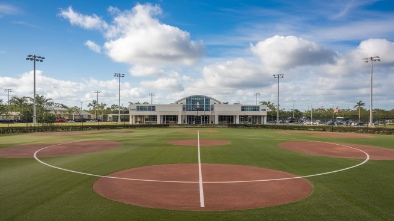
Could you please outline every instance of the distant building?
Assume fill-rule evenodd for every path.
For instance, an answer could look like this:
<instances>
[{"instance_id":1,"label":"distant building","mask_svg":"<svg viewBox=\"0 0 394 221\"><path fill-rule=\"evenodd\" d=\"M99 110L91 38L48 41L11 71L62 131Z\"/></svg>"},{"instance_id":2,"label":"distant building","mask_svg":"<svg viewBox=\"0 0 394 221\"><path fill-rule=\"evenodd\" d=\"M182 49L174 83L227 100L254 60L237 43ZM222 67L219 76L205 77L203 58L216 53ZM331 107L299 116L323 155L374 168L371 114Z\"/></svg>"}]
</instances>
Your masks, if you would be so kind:
<instances>
[{"instance_id":1,"label":"distant building","mask_svg":"<svg viewBox=\"0 0 394 221\"><path fill-rule=\"evenodd\" d=\"M10 112L6 113L0 114L0 120L9 120L16 121L21 119L20 112Z\"/></svg>"},{"instance_id":2,"label":"distant building","mask_svg":"<svg viewBox=\"0 0 394 221\"><path fill-rule=\"evenodd\" d=\"M202 95L194 95L182 99L170 104L130 104L129 106L130 124L266 124L267 120L267 105L244 105L239 103L231 104L223 103L213 98Z\"/></svg>"},{"instance_id":3,"label":"distant building","mask_svg":"<svg viewBox=\"0 0 394 221\"><path fill-rule=\"evenodd\" d=\"M57 107L52 110L49 112L56 115L56 117L63 118L70 120L83 119L81 118L88 119L94 119L94 115L89 113L85 111L75 112L71 112L71 113L65 108Z\"/></svg>"}]
</instances>

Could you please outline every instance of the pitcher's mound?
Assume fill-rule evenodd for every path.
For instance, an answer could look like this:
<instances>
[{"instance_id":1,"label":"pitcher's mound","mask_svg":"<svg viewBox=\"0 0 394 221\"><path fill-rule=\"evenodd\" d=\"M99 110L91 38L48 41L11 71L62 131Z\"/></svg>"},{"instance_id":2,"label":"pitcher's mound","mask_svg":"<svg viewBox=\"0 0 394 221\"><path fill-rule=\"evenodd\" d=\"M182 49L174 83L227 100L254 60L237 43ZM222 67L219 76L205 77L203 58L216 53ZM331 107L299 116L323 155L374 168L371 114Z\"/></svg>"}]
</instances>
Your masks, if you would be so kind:
<instances>
[{"instance_id":1,"label":"pitcher's mound","mask_svg":"<svg viewBox=\"0 0 394 221\"><path fill-rule=\"evenodd\" d=\"M289 203L304 198L310 194L312 190L312 186L309 182L302 178L284 180L268 181L272 179L295 177L295 175L279 171L269 169L246 166L215 164L202 164L202 188L199 184L199 171L198 164L172 164L168 165L158 165L135 168L117 172L107 175L113 177L138 179L140 180L130 180L111 178L100 178L94 184L94 190L99 194L107 198L129 204L153 208L159 208L179 210L239 210L272 206ZM204 208L202 206L201 194L203 194Z\"/></svg>"}]
</instances>

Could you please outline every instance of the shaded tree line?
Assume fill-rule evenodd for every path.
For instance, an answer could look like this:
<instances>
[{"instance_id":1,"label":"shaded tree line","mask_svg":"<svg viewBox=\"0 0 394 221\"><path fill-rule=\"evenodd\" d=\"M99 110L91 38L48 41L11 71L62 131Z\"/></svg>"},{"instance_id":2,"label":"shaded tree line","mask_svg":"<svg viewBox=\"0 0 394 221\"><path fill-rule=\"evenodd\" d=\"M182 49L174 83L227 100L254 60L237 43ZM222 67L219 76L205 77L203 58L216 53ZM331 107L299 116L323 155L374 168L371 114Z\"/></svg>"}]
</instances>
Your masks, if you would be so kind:
<instances>
[{"instance_id":1,"label":"shaded tree line","mask_svg":"<svg viewBox=\"0 0 394 221\"><path fill-rule=\"evenodd\" d=\"M312 116L313 120L320 120L324 122L335 119L337 117L343 117L351 120L354 122L369 122L369 109L365 109L365 103L361 101L357 101L354 107L356 109L340 109L336 113L334 108L323 108L325 107L314 108L311 110L301 111L297 109L292 110L288 110L280 109L279 114L281 120L289 119L294 117L297 120L303 118L310 119L312 111ZM382 121L388 119L394 119L394 109L390 110L375 108L373 111L374 120L378 121ZM277 105L269 101L262 101L261 104L263 105L267 105L267 115L268 121L276 121L277 113Z\"/></svg>"}]
</instances>

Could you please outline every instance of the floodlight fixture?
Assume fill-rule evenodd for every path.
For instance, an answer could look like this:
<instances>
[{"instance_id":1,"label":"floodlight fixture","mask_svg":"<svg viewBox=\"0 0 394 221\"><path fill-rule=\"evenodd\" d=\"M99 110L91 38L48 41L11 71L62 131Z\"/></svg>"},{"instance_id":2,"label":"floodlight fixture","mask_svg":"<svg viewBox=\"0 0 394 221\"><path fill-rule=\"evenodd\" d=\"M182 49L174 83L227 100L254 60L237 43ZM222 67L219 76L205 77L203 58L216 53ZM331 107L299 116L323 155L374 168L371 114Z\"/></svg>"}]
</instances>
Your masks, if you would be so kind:
<instances>
[{"instance_id":1,"label":"floodlight fixture","mask_svg":"<svg viewBox=\"0 0 394 221\"><path fill-rule=\"evenodd\" d=\"M369 57L362 59L366 62L364 63L371 63L370 70L370 117L369 126L372 127L374 126L373 121L373 113L372 111L373 107L372 103L373 105L373 63L381 60L379 56L375 56L373 57Z\"/></svg>"},{"instance_id":2,"label":"floodlight fixture","mask_svg":"<svg viewBox=\"0 0 394 221\"><path fill-rule=\"evenodd\" d=\"M155 96L155 94L153 93L149 93L149 96L151 96L151 105L153 102L153 96Z\"/></svg>"},{"instance_id":3,"label":"floodlight fixture","mask_svg":"<svg viewBox=\"0 0 394 221\"><path fill-rule=\"evenodd\" d=\"M123 75L125 74L115 73L114 72L114 77L118 77L119 81L119 89L118 104L118 124L119 124L121 123L120 118L120 78L125 76Z\"/></svg>"},{"instance_id":4,"label":"floodlight fixture","mask_svg":"<svg viewBox=\"0 0 394 221\"><path fill-rule=\"evenodd\" d=\"M278 79L278 93L277 102L278 100L277 109L277 124L279 124L279 107L280 109L279 100L279 80L280 78L284 78L284 74L274 74L273 77Z\"/></svg>"},{"instance_id":5,"label":"floodlight fixture","mask_svg":"<svg viewBox=\"0 0 394 221\"><path fill-rule=\"evenodd\" d=\"M34 126L37 122L36 121L36 62L44 62L42 61L46 58L41 56L33 55L29 54L28 56L27 54L26 60L29 60L34 62L34 87L33 108L33 124Z\"/></svg>"}]
</instances>

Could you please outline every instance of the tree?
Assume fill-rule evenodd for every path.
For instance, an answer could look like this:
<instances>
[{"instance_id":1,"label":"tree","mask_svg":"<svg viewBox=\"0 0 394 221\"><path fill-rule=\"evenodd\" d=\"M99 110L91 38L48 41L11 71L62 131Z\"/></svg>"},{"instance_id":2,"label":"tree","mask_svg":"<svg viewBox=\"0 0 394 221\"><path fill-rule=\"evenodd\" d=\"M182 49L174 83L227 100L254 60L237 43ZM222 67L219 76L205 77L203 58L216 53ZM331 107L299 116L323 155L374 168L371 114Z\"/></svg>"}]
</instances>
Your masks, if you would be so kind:
<instances>
[{"instance_id":1,"label":"tree","mask_svg":"<svg viewBox=\"0 0 394 221\"><path fill-rule=\"evenodd\" d=\"M38 122L44 123L43 122L44 118L44 114L50 111L53 107L55 103L53 102L52 98L45 98L44 95L42 95L36 94L35 100L36 106L36 113ZM27 98L33 103L34 101L34 99L30 97ZM38 116L42 116L43 117L38 117Z\"/></svg>"},{"instance_id":2,"label":"tree","mask_svg":"<svg viewBox=\"0 0 394 221\"><path fill-rule=\"evenodd\" d=\"M105 108L107 105L105 103L101 103L97 106L100 111L101 109L101 120L103 120L103 115Z\"/></svg>"},{"instance_id":3,"label":"tree","mask_svg":"<svg viewBox=\"0 0 394 221\"><path fill-rule=\"evenodd\" d=\"M1 98L0 101L0 115L7 112L7 108L6 107L4 103L3 105L3 101Z\"/></svg>"},{"instance_id":4,"label":"tree","mask_svg":"<svg viewBox=\"0 0 394 221\"><path fill-rule=\"evenodd\" d=\"M72 116L72 120L74 120L74 116L75 114L80 115L81 109L76 106L72 107L66 107L66 112L68 115L68 119L71 115Z\"/></svg>"},{"instance_id":5,"label":"tree","mask_svg":"<svg viewBox=\"0 0 394 221\"><path fill-rule=\"evenodd\" d=\"M262 101L261 103L262 105L266 105L268 109L267 112L267 116L270 116L271 117L271 121L274 115L275 116L276 111L276 107L275 107L274 103L272 103L269 101Z\"/></svg>"},{"instance_id":6,"label":"tree","mask_svg":"<svg viewBox=\"0 0 394 221\"><path fill-rule=\"evenodd\" d=\"M115 104L112 104L110 108L111 108L111 109L115 114L115 111L117 111L119 107L119 106Z\"/></svg>"},{"instance_id":7,"label":"tree","mask_svg":"<svg viewBox=\"0 0 394 221\"><path fill-rule=\"evenodd\" d=\"M19 97L13 96L10 100L10 105L13 105L16 113L17 111L20 119L22 119L27 122L30 117L30 113L32 113L32 104L29 103L29 98L24 96L25 97ZM22 117L23 115L23 118Z\"/></svg>"},{"instance_id":8,"label":"tree","mask_svg":"<svg viewBox=\"0 0 394 221\"><path fill-rule=\"evenodd\" d=\"M359 101L358 101L354 107L355 109L356 107L359 111L359 121L360 123L361 115L361 109L364 105L365 107L365 102L364 104L361 100Z\"/></svg>"},{"instance_id":9,"label":"tree","mask_svg":"<svg viewBox=\"0 0 394 221\"><path fill-rule=\"evenodd\" d=\"M91 100L93 101L86 106L89 107L90 109L90 107L94 109L95 111L95 117L97 120L97 107L98 105L97 100Z\"/></svg>"}]
</instances>

